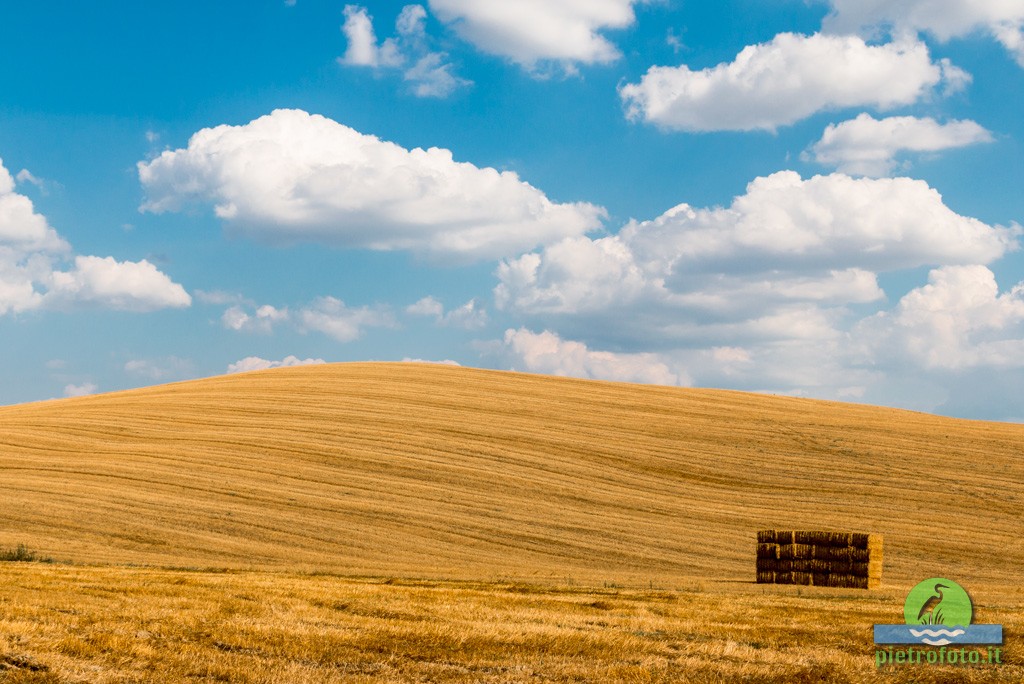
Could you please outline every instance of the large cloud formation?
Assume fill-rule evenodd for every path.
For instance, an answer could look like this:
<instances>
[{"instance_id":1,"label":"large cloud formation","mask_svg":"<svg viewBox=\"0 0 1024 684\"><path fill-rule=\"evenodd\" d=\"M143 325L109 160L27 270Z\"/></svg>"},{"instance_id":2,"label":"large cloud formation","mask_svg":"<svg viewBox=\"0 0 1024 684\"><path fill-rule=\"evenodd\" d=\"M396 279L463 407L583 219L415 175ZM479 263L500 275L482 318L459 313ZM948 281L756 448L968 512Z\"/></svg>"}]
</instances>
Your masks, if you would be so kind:
<instances>
[{"instance_id":1,"label":"large cloud formation","mask_svg":"<svg viewBox=\"0 0 1024 684\"><path fill-rule=\"evenodd\" d=\"M697 208L682 204L649 221L631 222L615 235L592 239L578 236L501 263L494 295L498 308L517 314L525 325L500 343L501 352L517 366L547 372L575 368L593 378L598 373L576 359L607 353L705 385L892 403L891 399L873 395L893 368L963 368L1005 363L1020 346L1023 284L1001 295L987 265L1017 247L1020 226L993 226L952 211L926 182L904 178L852 178L841 173L805 179L788 171L756 179L727 207ZM878 274L909 271L931 266L931 284L907 294L893 310L874 314L887 300Z\"/></svg>"},{"instance_id":2,"label":"large cloud formation","mask_svg":"<svg viewBox=\"0 0 1024 684\"><path fill-rule=\"evenodd\" d=\"M457 33L482 51L507 58L530 69L545 60L566 63L606 63L619 59L620 51L597 31L604 29L620 29L628 27L635 22L633 7L639 0L517 0L513 2L502 2L474 0L430 0L430 7L439 18L452 24Z\"/></svg>"},{"instance_id":3,"label":"large cloud formation","mask_svg":"<svg viewBox=\"0 0 1024 684\"><path fill-rule=\"evenodd\" d=\"M766 43L745 47L732 62L696 71L684 65L676 67L651 67L638 83L624 85L620 90L629 118L655 124L665 129L686 131L769 130L794 123L819 111L868 106L883 110L917 102L945 79L948 89L962 86L970 77L945 60L933 64L927 46L920 42L906 39L882 45L870 45L857 36L810 35L783 33Z\"/></svg>"},{"instance_id":4,"label":"large cloud formation","mask_svg":"<svg viewBox=\"0 0 1024 684\"><path fill-rule=\"evenodd\" d=\"M0 160L0 315L42 308L71 308L86 305L129 311L151 311L159 309L189 307L191 298L182 286L176 283L146 260L138 262L120 262L111 257L85 256L72 256L70 247L35 209L30 199L16 191L14 179ZM69 260L74 264L69 270L61 270L59 265ZM27 178L31 174L18 174Z\"/></svg>"},{"instance_id":5,"label":"large cloud formation","mask_svg":"<svg viewBox=\"0 0 1024 684\"><path fill-rule=\"evenodd\" d=\"M912 31L928 32L941 40L965 36L976 31L985 31L998 40L1015 58L1020 65L1024 67L1024 4L1017 0L829 0L833 10L823 24L827 30L838 32L862 32L872 37L884 32L897 33Z\"/></svg>"},{"instance_id":6,"label":"large cloud formation","mask_svg":"<svg viewBox=\"0 0 1024 684\"><path fill-rule=\"evenodd\" d=\"M956 214L943 203L941 195L922 181L909 179L856 179L840 173L804 179L791 170L752 180L745 193L726 208L695 208L682 203L652 221L630 223L616 235L597 239L573 238L505 262L497 270L501 282L494 293L499 306L529 313L596 312L641 301L683 308L722 312L739 307L761 309L769 301L872 301L880 297L874 273L938 264L989 264L1014 246L1014 229L990 226L978 220Z\"/></svg>"},{"instance_id":7,"label":"large cloud formation","mask_svg":"<svg viewBox=\"0 0 1024 684\"><path fill-rule=\"evenodd\" d=\"M898 353L898 357L931 369L959 370L976 367L1024 368L1024 281L1001 295L993 272L982 265L942 267L931 271L926 285L914 289L903 297L893 311L881 312L861 323L858 328L859 336L876 348Z\"/></svg>"},{"instance_id":8,"label":"large cloud formation","mask_svg":"<svg viewBox=\"0 0 1024 684\"><path fill-rule=\"evenodd\" d=\"M513 173L455 161L450 150L435 148L410 150L357 131L329 119L297 110L279 110L242 126L221 125L196 132L185 149L166 151L151 161L138 163L139 176L148 196L142 210L159 213L178 210L191 203L213 203L215 212L234 232L278 242L310 241L346 247L380 250L410 250L441 258L464 260L495 258L519 253L562 238L581 235L600 226L604 209L587 203L557 204Z\"/></svg>"}]
</instances>

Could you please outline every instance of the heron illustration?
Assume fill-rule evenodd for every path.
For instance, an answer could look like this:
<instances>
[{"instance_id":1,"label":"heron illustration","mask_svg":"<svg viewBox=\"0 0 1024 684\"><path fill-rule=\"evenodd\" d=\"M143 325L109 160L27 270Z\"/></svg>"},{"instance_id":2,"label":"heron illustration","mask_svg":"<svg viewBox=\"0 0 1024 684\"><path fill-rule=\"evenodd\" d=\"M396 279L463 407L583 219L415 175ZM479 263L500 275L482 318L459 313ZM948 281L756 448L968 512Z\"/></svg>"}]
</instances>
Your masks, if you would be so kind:
<instances>
[{"instance_id":1,"label":"heron illustration","mask_svg":"<svg viewBox=\"0 0 1024 684\"><path fill-rule=\"evenodd\" d=\"M935 595L931 596L927 600L922 606L917 617L919 624L942 624L942 611L941 604L943 600L943 589L949 588L948 586L937 582L934 587Z\"/></svg>"}]
</instances>

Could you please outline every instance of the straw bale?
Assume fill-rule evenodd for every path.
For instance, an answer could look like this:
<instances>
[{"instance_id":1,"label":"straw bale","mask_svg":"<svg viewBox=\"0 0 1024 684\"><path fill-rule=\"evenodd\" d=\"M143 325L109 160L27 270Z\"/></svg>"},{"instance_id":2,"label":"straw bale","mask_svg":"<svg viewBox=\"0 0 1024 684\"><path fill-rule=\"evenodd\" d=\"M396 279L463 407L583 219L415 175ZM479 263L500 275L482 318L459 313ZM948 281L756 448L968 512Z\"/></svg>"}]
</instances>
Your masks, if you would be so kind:
<instances>
[{"instance_id":1,"label":"straw bale","mask_svg":"<svg viewBox=\"0 0 1024 684\"><path fill-rule=\"evenodd\" d=\"M783 561L775 559L757 559L756 565L757 571L769 571L774 572L791 571L791 561Z\"/></svg>"},{"instance_id":2,"label":"straw bale","mask_svg":"<svg viewBox=\"0 0 1024 684\"><path fill-rule=\"evenodd\" d=\"M867 578L849 574L837 574L829 577L829 586L841 588L867 588Z\"/></svg>"},{"instance_id":3,"label":"straw bale","mask_svg":"<svg viewBox=\"0 0 1024 684\"><path fill-rule=\"evenodd\" d=\"M880 578L882 573L882 562L873 560L869 562L849 563L849 573L860 577L876 577Z\"/></svg>"},{"instance_id":4,"label":"straw bale","mask_svg":"<svg viewBox=\"0 0 1024 684\"><path fill-rule=\"evenodd\" d=\"M756 583L807 585L823 587L870 589L879 587L881 583L881 576L872 574L868 575L858 574L851 568L849 572L841 569L834 571L814 570L821 565L808 565L812 563L822 563L813 559L809 561L793 561L769 560L777 569L758 567L756 573Z\"/></svg>"},{"instance_id":5,"label":"straw bale","mask_svg":"<svg viewBox=\"0 0 1024 684\"><path fill-rule=\"evenodd\" d=\"M836 572L832 563L834 562L814 559L801 559L790 561L792 571L797 572L825 573Z\"/></svg>"},{"instance_id":6,"label":"straw bale","mask_svg":"<svg viewBox=\"0 0 1024 684\"><path fill-rule=\"evenodd\" d=\"M806 559L813 558L813 546L802 544L791 544L787 545L781 545L779 548L780 552L779 557L782 559Z\"/></svg>"},{"instance_id":7,"label":"straw bale","mask_svg":"<svg viewBox=\"0 0 1024 684\"><path fill-rule=\"evenodd\" d=\"M792 584L805 585L811 585L813 581L813 573L805 572L791 572Z\"/></svg>"},{"instance_id":8,"label":"straw bale","mask_svg":"<svg viewBox=\"0 0 1024 684\"><path fill-rule=\"evenodd\" d=\"M788 544L793 543L793 532L789 530L783 530L768 529L758 531L757 535L759 543Z\"/></svg>"},{"instance_id":9,"label":"straw bale","mask_svg":"<svg viewBox=\"0 0 1024 684\"><path fill-rule=\"evenodd\" d=\"M845 532L827 531L815 529L794 531L794 542L798 544L809 544L814 546L831 547L846 547L850 546L852 536L850 532Z\"/></svg>"},{"instance_id":10,"label":"straw bale","mask_svg":"<svg viewBox=\"0 0 1024 684\"><path fill-rule=\"evenodd\" d=\"M757 569L777 572L816 573L881 578L882 574L882 563L877 561L867 562L835 561L816 559L757 559Z\"/></svg>"},{"instance_id":11,"label":"straw bale","mask_svg":"<svg viewBox=\"0 0 1024 684\"><path fill-rule=\"evenodd\" d=\"M846 550L849 555L849 560L857 562L866 562L876 557L874 556L876 555L867 549L850 548ZM880 558L880 551L879 553L879 560Z\"/></svg>"},{"instance_id":12,"label":"straw bale","mask_svg":"<svg viewBox=\"0 0 1024 684\"><path fill-rule=\"evenodd\" d=\"M847 560L847 555L844 549L836 549L832 547L814 546L812 549L812 557L819 560Z\"/></svg>"},{"instance_id":13,"label":"straw bale","mask_svg":"<svg viewBox=\"0 0 1024 684\"><path fill-rule=\"evenodd\" d=\"M859 588L861 580L854 575L848 574L841 574L837 573L829 576L827 580L827 586L842 588Z\"/></svg>"},{"instance_id":14,"label":"straw bale","mask_svg":"<svg viewBox=\"0 0 1024 684\"><path fill-rule=\"evenodd\" d=\"M880 549L882 545L882 535L874 534L841 532L837 531L803 530L793 531L765 530L758 533L758 541L764 543L773 543L784 544L791 543L829 547L851 547L861 549Z\"/></svg>"},{"instance_id":15,"label":"straw bale","mask_svg":"<svg viewBox=\"0 0 1024 684\"><path fill-rule=\"evenodd\" d=\"M859 563L836 561L831 562L813 559L781 560L768 559L760 559L757 564L757 573L772 573L792 576L792 582L796 584L805 583L803 575L828 575L840 578L858 578L857 585L862 584L861 580L881 580L882 574L881 564L871 563ZM845 583L832 585L826 583L820 578L812 582L817 586L846 586ZM846 579L836 581L848 583Z\"/></svg>"},{"instance_id":16,"label":"straw bale","mask_svg":"<svg viewBox=\"0 0 1024 684\"><path fill-rule=\"evenodd\" d=\"M830 535L830 539L832 546L839 547L851 547L852 533L840 532L832 532Z\"/></svg>"},{"instance_id":17,"label":"straw bale","mask_svg":"<svg viewBox=\"0 0 1024 684\"><path fill-rule=\"evenodd\" d=\"M868 550L863 550L855 549L848 547L824 546L813 546L812 553L813 558L820 560L848 562L857 561L867 562L868 558Z\"/></svg>"},{"instance_id":18,"label":"straw bale","mask_svg":"<svg viewBox=\"0 0 1024 684\"><path fill-rule=\"evenodd\" d=\"M821 544L823 537L821 532L801 530L803 531L794 531L794 544L810 545Z\"/></svg>"},{"instance_id":19,"label":"straw bale","mask_svg":"<svg viewBox=\"0 0 1024 684\"><path fill-rule=\"evenodd\" d=\"M851 535L851 545L857 548L862 549L881 550L883 539L882 535L875 534L855 533Z\"/></svg>"},{"instance_id":20,"label":"straw bale","mask_svg":"<svg viewBox=\"0 0 1024 684\"><path fill-rule=\"evenodd\" d=\"M842 570L836 568L833 561L826 561L815 559L809 559L811 560L799 561L794 561L804 564L808 571L819 573L821 572L828 573L833 573Z\"/></svg>"},{"instance_id":21,"label":"straw bale","mask_svg":"<svg viewBox=\"0 0 1024 684\"><path fill-rule=\"evenodd\" d=\"M867 578L862 578L847 574L833 573L816 573L814 577L815 586L831 587L836 588L867 588Z\"/></svg>"},{"instance_id":22,"label":"straw bale","mask_svg":"<svg viewBox=\"0 0 1024 684\"><path fill-rule=\"evenodd\" d=\"M777 572L819 573L851 575L865 577L871 576L880 578L882 571L881 564L871 563L857 563L842 561L826 561L814 559L759 559L756 566L758 570Z\"/></svg>"},{"instance_id":23,"label":"straw bale","mask_svg":"<svg viewBox=\"0 0 1024 684\"><path fill-rule=\"evenodd\" d=\"M851 545L852 533L829 531L798 531L794 533L794 539L795 543L807 544L828 547L847 547Z\"/></svg>"},{"instance_id":24,"label":"straw bale","mask_svg":"<svg viewBox=\"0 0 1024 684\"><path fill-rule=\"evenodd\" d=\"M881 535L873 534L807 530L799 531L777 530L760 530L757 535L756 560L757 581L761 583L792 584L852 588L875 588L881 585L883 558Z\"/></svg>"}]
</instances>

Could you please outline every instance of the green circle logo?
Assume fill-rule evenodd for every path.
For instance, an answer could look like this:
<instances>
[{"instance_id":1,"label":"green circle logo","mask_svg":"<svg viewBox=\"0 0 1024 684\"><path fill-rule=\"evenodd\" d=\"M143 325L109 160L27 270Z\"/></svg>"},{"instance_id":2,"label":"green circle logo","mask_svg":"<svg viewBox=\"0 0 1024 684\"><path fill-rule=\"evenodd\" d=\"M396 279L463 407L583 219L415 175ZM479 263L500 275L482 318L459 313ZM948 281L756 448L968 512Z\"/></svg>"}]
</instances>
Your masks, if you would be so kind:
<instances>
[{"instance_id":1,"label":"green circle logo","mask_svg":"<svg viewBox=\"0 0 1024 684\"><path fill-rule=\"evenodd\" d=\"M905 602L904 614L907 625L931 625L960 626L965 627L971 624L973 613L973 607L967 592L957 583L947 579L935 577L922 581L911 590Z\"/></svg>"}]
</instances>

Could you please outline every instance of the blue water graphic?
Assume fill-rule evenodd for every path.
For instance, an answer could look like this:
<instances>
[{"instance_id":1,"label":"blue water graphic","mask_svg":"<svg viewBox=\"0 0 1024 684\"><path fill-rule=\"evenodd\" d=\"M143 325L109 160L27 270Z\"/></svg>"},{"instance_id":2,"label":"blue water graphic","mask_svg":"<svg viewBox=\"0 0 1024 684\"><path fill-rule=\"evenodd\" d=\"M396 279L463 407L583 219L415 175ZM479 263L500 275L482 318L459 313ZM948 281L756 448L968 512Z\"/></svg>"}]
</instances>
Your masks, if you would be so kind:
<instances>
[{"instance_id":1,"label":"blue water graphic","mask_svg":"<svg viewBox=\"0 0 1024 684\"><path fill-rule=\"evenodd\" d=\"M1002 644L1002 625L984 625L980 624L950 627L939 625L876 625L874 627L874 643L879 644L922 644L936 646L971 644Z\"/></svg>"}]
</instances>

